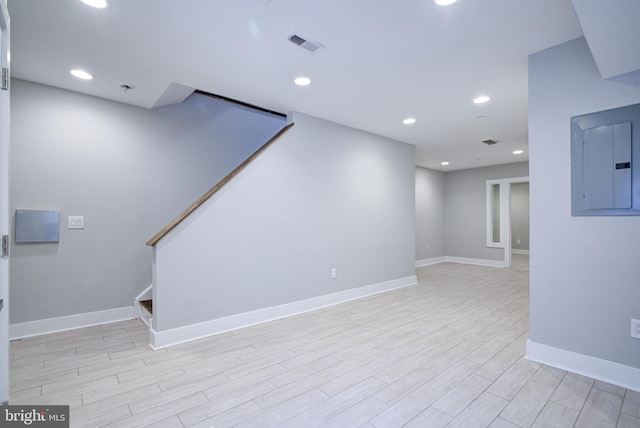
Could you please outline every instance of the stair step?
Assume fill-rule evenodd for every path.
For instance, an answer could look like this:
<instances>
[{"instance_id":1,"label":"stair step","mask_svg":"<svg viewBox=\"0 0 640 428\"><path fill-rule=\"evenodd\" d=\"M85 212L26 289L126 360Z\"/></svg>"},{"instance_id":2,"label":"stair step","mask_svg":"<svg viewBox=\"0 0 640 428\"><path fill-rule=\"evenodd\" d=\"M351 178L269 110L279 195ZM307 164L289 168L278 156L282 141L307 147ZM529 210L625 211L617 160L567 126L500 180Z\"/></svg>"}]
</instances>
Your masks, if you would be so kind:
<instances>
[{"instance_id":1,"label":"stair step","mask_svg":"<svg viewBox=\"0 0 640 428\"><path fill-rule=\"evenodd\" d=\"M152 308L153 310L152 304L152 300L150 299L148 300L142 300L138 302L141 304L151 315L152 313Z\"/></svg>"}]
</instances>

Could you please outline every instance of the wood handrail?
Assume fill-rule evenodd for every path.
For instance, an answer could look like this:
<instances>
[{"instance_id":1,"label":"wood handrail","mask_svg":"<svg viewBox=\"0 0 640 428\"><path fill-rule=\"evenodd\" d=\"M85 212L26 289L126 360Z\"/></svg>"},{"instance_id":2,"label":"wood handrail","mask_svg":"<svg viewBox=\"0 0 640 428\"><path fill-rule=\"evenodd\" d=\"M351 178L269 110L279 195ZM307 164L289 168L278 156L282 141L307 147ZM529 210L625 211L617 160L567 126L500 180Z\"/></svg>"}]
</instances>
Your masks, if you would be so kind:
<instances>
[{"instance_id":1,"label":"wood handrail","mask_svg":"<svg viewBox=\"0 0 640 428\"><path fill-rule=\"evenodd\" d=\"M194 211L203 204L246 167L280 137L294 125L294 123L290 123L284 127L268 141L220 181L173 220L149 240L145 245L154 246L166 235Z\"/></svg>"},{"instance_id":2,"label":"wood handrail","mask_svg":"<svg viewBox=\"0 0 640 428\"><path fill-rule=\"evenodd\" d=\"M230 98L220 95L207 92L200 90L195 90L194 93L221 100L226 102L231 103L245 107L250 108L248 109L256 110L267 113L271 115L279 116L285 118L288 116L286 114L271 110L261 107L247 103L242 101Z\"/></svg>"}]
</instances>

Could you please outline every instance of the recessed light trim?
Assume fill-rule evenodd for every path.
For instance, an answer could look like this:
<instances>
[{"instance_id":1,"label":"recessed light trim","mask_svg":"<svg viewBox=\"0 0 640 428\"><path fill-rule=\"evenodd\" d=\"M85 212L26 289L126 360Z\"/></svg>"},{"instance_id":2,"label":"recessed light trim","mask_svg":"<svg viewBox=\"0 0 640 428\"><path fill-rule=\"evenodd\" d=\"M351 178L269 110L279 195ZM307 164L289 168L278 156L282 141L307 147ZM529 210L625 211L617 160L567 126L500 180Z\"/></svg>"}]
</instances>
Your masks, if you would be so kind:
<instances>
[{"instance_id":1,"label":"recessed light trim","mask_svg":"<svg viewBox=\"0 0 640 428\"><path fill-rule=\"evenodd\" d=\"M435 3L438 5L443 6L447 6L452 4L456 2L458 0L435 0Z\"/></svg>"},{"instance_id":2,"label":"recessed light trim","mask_svg":"<svg viewBox=\"0 0 640 428\"><path fill-rule=\"evenodd\" d=\"M403 124L407 125L414 124L416 121L416 119L412 117L408 117L403 120Z\"/></svg>"},{"instance_id":3,"label":"recessed light trim","mask_svg":"<svg viewBox=\"0 0 640 428\"><path fill-rule=\"evenodd\" d=\"M94 78L95 77L91 74L83 70L79 69L71 69L70 72L74 77L84 80L90 80Z\"/></svg>"},{"instance_id":4,"label":"recessed light trim","mask_svg":"<svg viewBox=\"0 0 640 428\"><path fill-rule=\"evenodd\" d=\"M473 99L473 103L478 104L482 104L488 102L490 99L490 97L485 95L481 95L483 96L479 96Z\"/></svg>"},{"instance_id":5,"label":"recessed light trim","mask_svg":"<svg viewBox=\"0 0 640 428\"><path fill-rule=\"evenodd\" d=\"M89 6L96 8L102 9L107 7L108 5L108 1L106 0L80 0L84 3Z\"/></svg>"},{"instance_id":6,"label":"recessed light trim","mask_svg":"<svg viewBox=\"0 0 640 428\"><path fill-rule=\"evenodd\" d=\"M299 77L297 77L294 79L294 83L299 86L306 86L310 84L311 83L311 79L307 77L301 76Z\"/></svg>"},{"instance_id":7,"label":"recessed light trim","mask_svg":"<svg viewBox=\"0 0 640 428\"><path fill-rule=\"evenodd\" d=\"M515 155L519 155L524 153L524 150L514 150L513 153Z\"/></svg>"},{"instance_id":8,"label":"recessed light trim","mask_svg":"<svg viewBox=\"0 0 640 428\"><path fill-rule=\"evenodd\" d=\"M445 161L441 162L442 167L443 166L446 166L450 164L450 162L446 161Z\"/></svg>"}]
</instances>

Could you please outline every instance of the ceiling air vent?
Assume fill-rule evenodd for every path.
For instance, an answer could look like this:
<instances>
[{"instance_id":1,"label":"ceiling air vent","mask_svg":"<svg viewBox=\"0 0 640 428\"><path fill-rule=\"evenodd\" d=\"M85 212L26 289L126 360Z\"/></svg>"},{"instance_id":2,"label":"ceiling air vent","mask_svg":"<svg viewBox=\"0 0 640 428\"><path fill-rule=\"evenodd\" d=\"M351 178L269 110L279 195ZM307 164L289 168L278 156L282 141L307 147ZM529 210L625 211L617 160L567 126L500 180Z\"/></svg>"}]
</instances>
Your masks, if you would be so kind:
<instances>
[{"instance_id":1,"label":"ceiling air vent","mask_svg":"<svg viewBox=\"0 0 640 428\"><path fill-rule=\"evenodd\" d=\"M317 42L307 39L299 35L294 33L294 34L289 35L288 40L293 43L305 49L311 53L315 54L325 46Z\"/></svg>"},{"instance_id":2,"label":"ceiling air vent","mask_svg":"<svg viewBox=\"0 0 640 428\"><path fill-rule=\"evenodd\" d=\"M486 139L488 140L484 140L481 142L490 146L491 145L497 144L499 141L500 140L492 139Z\"/></svg>"}]
</instances>

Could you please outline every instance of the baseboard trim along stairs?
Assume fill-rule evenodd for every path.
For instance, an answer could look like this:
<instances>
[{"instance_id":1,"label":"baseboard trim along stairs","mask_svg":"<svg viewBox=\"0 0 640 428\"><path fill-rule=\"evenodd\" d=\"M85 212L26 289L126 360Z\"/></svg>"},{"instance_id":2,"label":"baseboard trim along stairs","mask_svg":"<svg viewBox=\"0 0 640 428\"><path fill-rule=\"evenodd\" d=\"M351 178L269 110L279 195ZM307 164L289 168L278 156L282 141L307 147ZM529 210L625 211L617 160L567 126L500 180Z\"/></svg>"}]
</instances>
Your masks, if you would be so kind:
<instances>
[{"instance_id":1,"label":"baseboard trim along stairs","mask_svg":"<svg viewBox=\"0 0 640 428\"><path fill-rule=\"evenodd\" d=\"M379 293L417 284L417 275L356 288L302 300L282 305L270 307L195 324L158 332L150 328L150 345L152 349L159 349L225 332L303 313Z\"/></svg>"}]
</instances>

